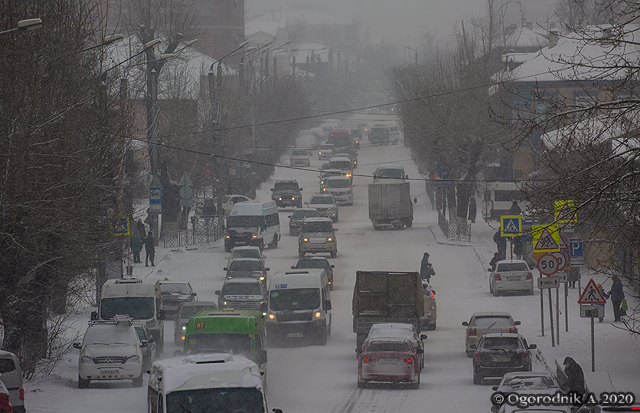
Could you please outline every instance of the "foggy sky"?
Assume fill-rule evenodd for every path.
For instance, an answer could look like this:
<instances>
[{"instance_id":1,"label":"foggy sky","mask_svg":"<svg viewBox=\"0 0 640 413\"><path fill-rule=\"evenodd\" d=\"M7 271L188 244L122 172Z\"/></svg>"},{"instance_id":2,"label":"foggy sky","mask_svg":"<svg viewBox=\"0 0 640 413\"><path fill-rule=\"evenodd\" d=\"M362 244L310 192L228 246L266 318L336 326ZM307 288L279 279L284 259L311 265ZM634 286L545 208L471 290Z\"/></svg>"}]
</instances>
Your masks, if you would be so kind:
<instances>
[{"instance_id":1,"label":"foggy sky","mask_svg":"<svg viewBox=\"0 0 640 413\"><path fill-rule=\"evenodd\" d=\"M308 0L245 0L245 6L250 14L277 12L279 10L306 9L311 8L328 12L349 19L357 17L362 19L371 36L380 35L387 44L396 44L415 45L421 43L427 31L438 38L444 38L452 33L453 25L463 19L467 19L472 15L478 15L483 14L485 0Z\"/></svg>"}]
</instances>

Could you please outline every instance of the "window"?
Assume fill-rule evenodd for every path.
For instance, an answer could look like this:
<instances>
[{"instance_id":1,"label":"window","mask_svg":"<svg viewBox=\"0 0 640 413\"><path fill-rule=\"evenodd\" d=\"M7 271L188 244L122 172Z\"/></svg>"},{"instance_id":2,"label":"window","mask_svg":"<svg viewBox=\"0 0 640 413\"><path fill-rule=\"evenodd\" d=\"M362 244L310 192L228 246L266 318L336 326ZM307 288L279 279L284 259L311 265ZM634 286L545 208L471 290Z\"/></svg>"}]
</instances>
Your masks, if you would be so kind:
<instances>
[{"instance_id":1,"label":"window","mask_svg":"<svg viewBox=\"0 0 640 413\"><path fill-rule=\"evenodd\" d=\"M388 352L408 352L410 349L409 344L405 342L400 342L378 341L374 341L369 343L367 347L367 351Z\"/></svg>"}]
</instances>

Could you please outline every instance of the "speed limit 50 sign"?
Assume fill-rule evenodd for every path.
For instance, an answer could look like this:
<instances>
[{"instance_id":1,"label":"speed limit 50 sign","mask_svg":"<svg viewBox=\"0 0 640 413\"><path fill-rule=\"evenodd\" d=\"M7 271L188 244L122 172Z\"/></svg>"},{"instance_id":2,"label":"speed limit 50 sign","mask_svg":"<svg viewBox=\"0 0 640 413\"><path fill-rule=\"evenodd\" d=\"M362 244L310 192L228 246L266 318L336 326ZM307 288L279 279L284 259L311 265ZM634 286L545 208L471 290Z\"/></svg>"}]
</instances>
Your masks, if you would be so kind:
<instances>
[{"instance_id":1,"label":"speed limit 50 sign","mask_svg":"<svg viewBox=\"0 0 640 413\"><path fill-rule=\"evenodd\" d=\"M557 258L551 254L546 254L539 258L537 263L537 267L541 274L549 276L554 274L558 271L559 267L559 263Z\"/></svg>"}]
</instances>

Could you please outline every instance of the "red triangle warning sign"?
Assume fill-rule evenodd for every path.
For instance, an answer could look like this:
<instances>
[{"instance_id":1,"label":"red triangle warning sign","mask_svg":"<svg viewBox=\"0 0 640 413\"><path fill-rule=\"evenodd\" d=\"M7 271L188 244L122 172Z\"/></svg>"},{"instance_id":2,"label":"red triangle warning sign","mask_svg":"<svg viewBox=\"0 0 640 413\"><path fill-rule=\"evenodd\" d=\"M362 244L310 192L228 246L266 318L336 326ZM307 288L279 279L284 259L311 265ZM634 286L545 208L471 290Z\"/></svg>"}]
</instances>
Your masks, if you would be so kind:
<instances>
[{"instance_id":1,"label":"red triangle warning sign","mask_svg":"<svg viewBox=\"0 0 640 413\"><path fill-rule=\"evenodd\" d=\"M593 279L590 279L585 289L581 295L578 301L579 304L605 304L606 300L598 289Z\"/></svg>"},{"instance_id":2,"label":"red triangle warning sign","mask_svg":"<svg viewBox=\"0 0 640 413\"><path fill-rule=\"evenodd\" d=\"M575 222L576 218L575 213L571 205L568 202L563 204L561 208L555 211L555 218L558 223L568 223Z\"/></svg>"},{"instance_id":3,"label":"red triangle warning sign","mask_svg":"<svg viewBox=\"0 0 640 413\"><path fill-rule=\"evenodd\" d=\"M549 231L548 228L544 228L541 233L539 238L534 246L534 250L558 250L559 246L558 244Z\"/></svg>"}]
</instances>

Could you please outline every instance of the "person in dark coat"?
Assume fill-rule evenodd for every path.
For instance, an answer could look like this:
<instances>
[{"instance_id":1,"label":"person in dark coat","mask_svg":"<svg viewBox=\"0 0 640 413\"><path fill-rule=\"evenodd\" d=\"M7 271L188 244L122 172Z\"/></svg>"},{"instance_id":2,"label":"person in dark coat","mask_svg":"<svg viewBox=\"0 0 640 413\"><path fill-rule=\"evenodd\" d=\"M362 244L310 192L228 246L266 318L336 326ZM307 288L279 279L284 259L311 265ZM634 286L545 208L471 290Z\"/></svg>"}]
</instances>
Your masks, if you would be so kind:
<instances>
[{"instance_id":1,"label":"person in dark coat","mask_svg":"<svg viewBox=\"0 0 640 413\"><path fill-rule=\"evenodd\" d=\"M474 196L471 196L469 200L468 215L468 219L471 223L475 223L476 218L477 210L476 200Z\"/></svg>"},{"instance_id":2,"label":"person in dark coat","mask_svg":"<svg viewBox=\"0 0 640 413\"><path fill-rule=\"evenodd\" d=\"M496 232L493 237L494 242L496 243L499 255L502 260L506 259L506 245L507 243L505 238L501 236L500 231L496 231Z\"/></svg>"},{"instance_id":3,"label":"person in dark coat","mask_svg":"<svg viewBox=\"0 0 640 413\"><path fill-rule=\"evenodd\" d=\"M496 272L497 262L501 260L500 256L498 252L496 252L490 262L491 270L492 272Z\"/></svg>"},{"instance_id":4,"label":"person in dark coat","mask_svg":"<svg viewBox=\"0 0 640 413\"><path fill-rule=\"evenodd\" d=\"M431 263L429 263L429 259L430 255L426 252L425 252L422 259L420 269L420 275L422 279L427 281L428 283L430 279L430 277L435 275L435 272Z\"/></svg>"},{"instance_id":5,"label":"person in dark coat","mask_svg":"<svg viewBox=\"0 0 640 413\"><path fill-rule=\"evenodd\" d=\"M509 210L509 214L512 215L520 215L522 211L518 204L519 203L515 200L513 200L512 205Z\"/></svg>"},{"instance_id":6,"label":"person in dark coat","mask_svg":"<svg viewBox=\"0 0 640 413\"><path fill-rule=\"evenodd\" d=\"M564 367L564 371L567 377L567 379L562 386L565 391L570 392L574 392L582 395L586 393L585 380L583 371L581 367L574 359L570 357L566 357L563 363Z\"/></svg>"},{"instance_id":7,"label":"person in dark coat","mask_svg":"<svg viewBox=\"0 0 640 413\"><path fill-rule=\"evenodd\" d=\"M523 245L521 240L520 237L514 237L512 238L513 252L517 259L521 259L523 254Z\"/></svg>"},{"instance_id":8,"label":"person in dark coat","mask_svg":"<svg viewBox=\"0 0 640 413\"><path fill-rule=\"evenodd\" d=\"M155 250L155 242L152 231L149 231L144 241L144 245L146 254L145 261L145 266L148 266L150 260L152 266L154 266Z\"/></svg>"},{"instance_id":9,"label":"person in dark coat","mask_svg":"<svg viewBox=\"0 0 640 413\"><path fill-rule=\"evenodd\" d=\"M623 291L622 281L620 279L618 275L612 275L611 279L613 283L611 288L608 294L610 296L613 307L614 315L614 321L621 321L620 318L622 314L621 305L624 298L625 300L625 295Z\"/></svg>"},{"instance_id":10,"label":"person in dark coat","mask_svg":"<svg viewBox=\"0 0 640 413\"><path fill-rule=\"evenodd\" d=\"M139 237L140 240L144 240L146 237L146 229L144 224L141 219L139 217L136 225Z\"/></svg>"},{"instance_id":11,"label":"person in dark coat","mask_svg":"<svg viewBox=\"0 0 640 413\"><path fill-rule=\"evenodd\" d=\"M137 235L133 235L131 238L131 248L133 255L133 262L136 263L141 263L140 254L142 247L142 243L141 238Z\"/></svg>"}]
</instances>

